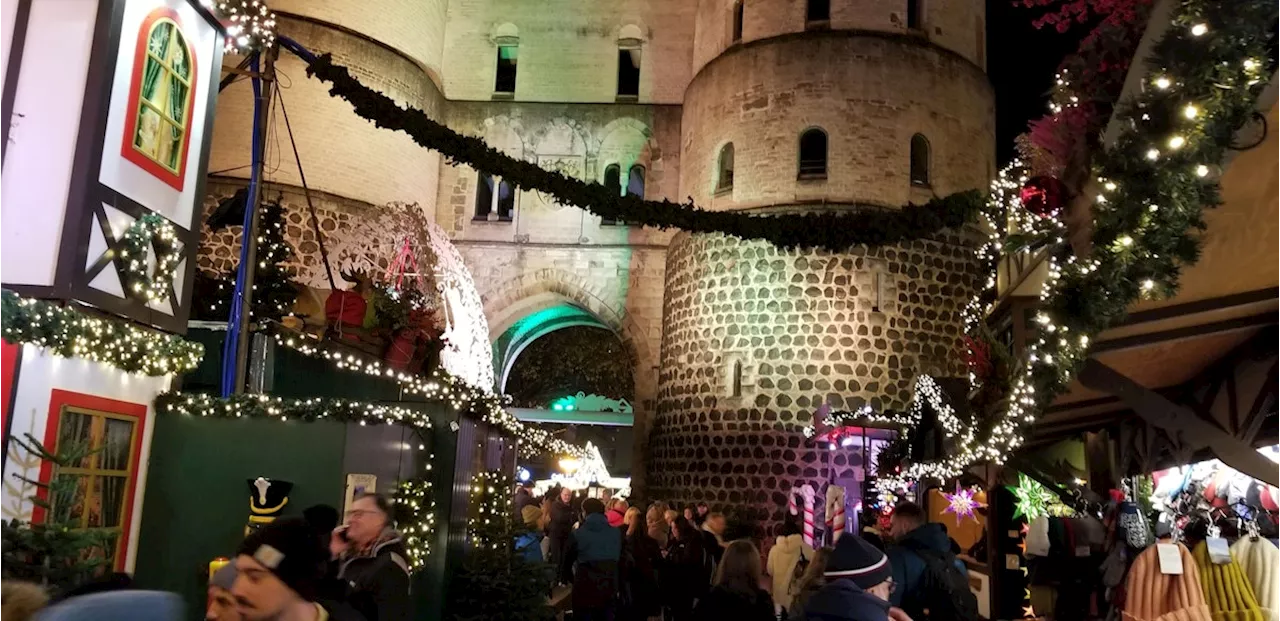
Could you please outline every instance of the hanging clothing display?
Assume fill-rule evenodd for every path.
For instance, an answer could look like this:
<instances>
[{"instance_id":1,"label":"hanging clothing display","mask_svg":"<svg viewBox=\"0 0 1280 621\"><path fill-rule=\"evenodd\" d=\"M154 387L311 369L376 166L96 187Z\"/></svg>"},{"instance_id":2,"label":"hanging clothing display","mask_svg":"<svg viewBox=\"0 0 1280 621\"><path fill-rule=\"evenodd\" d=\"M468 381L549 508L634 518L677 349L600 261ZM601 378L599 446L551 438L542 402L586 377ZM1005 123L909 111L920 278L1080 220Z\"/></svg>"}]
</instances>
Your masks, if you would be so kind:
<instances>
[{"instance_id":1,"label":"hanging clothing display","mask_svg":"<svg viewBox=\"0 0 1280 621\"><path fill-rule=\"evenodd\" d=\"M1277 584L1280 561L1280 549L1266 538L1246 536L1241 538L1230 548L1233 556L1253 588L1257 602L1268 621L1280 621L1280 588Z\"/></svg>"},{"instance_id":2,"label":"hanging clothing display","mask_svg":"<svg viewBox=\"0 0 1280 621\"><path fill-rule=\"evenodd\" d=\"M1158 546L1149 546L1138 555L1130 568L1126 583L1126 597L1122 613L1122 619L1138 621L1216 621L1211 615L1202 590L1199 571L1190 551L1180 542L1177 546L1181 559L1183 574L1169 575L1161 572L1158 557Z\"/></svg>"},{"instance_id":3,"label":"hanging clothing display","mask_svg":"<svg viewBox=\"0 0 1280 621\"><path fill-rule=\"evenodd\" d=\"M1209 606L1213 621L1264 621L1264 617L1253 592L1252 586L1235 560L1222 564L1215 563L1211 560L1207 543L1202 541L1196 545L1193 555L1198 568L1205 599Z\"/></svg>"}]
</instances>

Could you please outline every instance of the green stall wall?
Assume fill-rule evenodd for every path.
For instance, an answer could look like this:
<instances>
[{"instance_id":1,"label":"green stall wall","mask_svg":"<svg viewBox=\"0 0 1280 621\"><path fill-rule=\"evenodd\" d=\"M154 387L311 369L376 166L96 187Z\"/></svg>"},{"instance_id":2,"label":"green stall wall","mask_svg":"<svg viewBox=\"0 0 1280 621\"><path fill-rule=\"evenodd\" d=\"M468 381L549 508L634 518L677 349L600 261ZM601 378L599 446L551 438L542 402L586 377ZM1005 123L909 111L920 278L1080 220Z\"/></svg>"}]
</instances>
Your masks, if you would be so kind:
<instances>
[{"instance_id":1,"label":"green stall wall","mask_svg":"<svg viewBox=\"0 0 1280 621\"><path fill-rule=\"evenodd\" d=\"M261 476L294 483L283 516L300 516L305 507L325 503L341 510L345 485L343 467L347 428L341 423L318 422L314 423L216 419L162 415L156 417L144 498L135 574L138 587L176 592L187 601L189 619L203 619L208 563L218 556L231 556L242 539L249 514L249 489L245 480Z\"/></svg>"}]
</instances>

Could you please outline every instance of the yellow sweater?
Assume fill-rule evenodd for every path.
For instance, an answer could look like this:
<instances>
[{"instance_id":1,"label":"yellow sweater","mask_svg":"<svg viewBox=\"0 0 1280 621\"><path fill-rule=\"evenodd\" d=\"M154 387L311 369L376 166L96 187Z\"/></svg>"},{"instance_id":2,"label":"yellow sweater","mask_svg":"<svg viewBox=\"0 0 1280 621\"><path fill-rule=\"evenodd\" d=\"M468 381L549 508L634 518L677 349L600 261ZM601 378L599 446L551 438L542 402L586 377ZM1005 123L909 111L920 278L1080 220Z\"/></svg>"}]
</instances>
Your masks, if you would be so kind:
<instances>
[{"instance_id":1,"label":"yellow sweater","mask_svg":"<svg viewBox=\"0 0 1280 621\"><path fill-rule=\"evenodd\" d=\"M1228 564L1216 564L1211 561L1205 541L1196 545L1193 555L1198 566L1205 597L1210 608L1213 621L1266 621L1254 595L1252 587L1234 558Z\"/></svg>"}]
</instances>

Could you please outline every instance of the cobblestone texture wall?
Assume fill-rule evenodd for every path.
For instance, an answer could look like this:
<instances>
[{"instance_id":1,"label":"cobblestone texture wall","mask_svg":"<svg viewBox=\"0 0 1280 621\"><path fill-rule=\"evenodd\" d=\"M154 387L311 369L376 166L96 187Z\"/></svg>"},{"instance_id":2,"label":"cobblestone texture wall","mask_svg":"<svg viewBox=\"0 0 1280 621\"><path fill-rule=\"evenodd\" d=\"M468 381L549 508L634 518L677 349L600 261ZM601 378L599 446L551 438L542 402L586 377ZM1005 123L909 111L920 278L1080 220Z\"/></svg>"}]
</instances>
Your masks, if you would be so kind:
<instances>
[{"instance_id":1,"label":"cobblestone texture wall","mask_svg":"<svg viewBox=\"0 0 1280 621\"><path fill-rule=\"evenodd\" d=\"M909 402L915 375L922 373L944 376L963 373L960 314L978 279L978 268L964 240L957 235L875 249L857 248L846 254L781 251L767 244L723 237L679 234L669 247L658 407L650 437L649 496L681 502L706 501L722 509L749 504L771 526L784 518L788 490L808 482L821 492L829 480L854 477L852 468L862 463L837 450L831 471L825 466L826 450L806 440L801 430L824 401L836 408L855 408L867 404L880 410L902 408Z\"/></svg>"}]
</instances>

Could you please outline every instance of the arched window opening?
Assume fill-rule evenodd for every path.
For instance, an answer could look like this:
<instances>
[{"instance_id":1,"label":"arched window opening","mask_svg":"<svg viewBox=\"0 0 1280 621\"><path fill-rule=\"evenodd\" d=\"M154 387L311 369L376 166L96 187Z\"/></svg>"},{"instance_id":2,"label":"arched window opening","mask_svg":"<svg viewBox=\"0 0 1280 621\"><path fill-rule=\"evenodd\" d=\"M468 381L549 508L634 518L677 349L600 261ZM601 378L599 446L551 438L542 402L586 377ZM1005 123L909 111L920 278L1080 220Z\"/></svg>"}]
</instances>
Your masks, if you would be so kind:
<instances>
[{"instance_id":1,"label":"arched window opening","mask_svg":"<svg viewBox=\"0 0 1280 621\"><path fill-rule=\"evenodd\" d=\"M728 143L722 147L718 158L716 191L719 192L727 191L732 189L734 180L734 148L732 143Z\"/></svg>"},{"instance_id":2,"label":"arched window opening","mask_svg":"<svg viewBox=\"0 0 1280 621\"><path fill-rule=\"evenodd\" d=\"M507 180L503 180L498 184L497 207L498 221L510 222L513 218L515 193L515 189Z\"/></svg>"},{"instance_id":3,"label":"arched window opening","mask_svg":"<svg viewBox=\"0 0 1280 621\"><path fill-rule=\"evenodd\" d=\"M477 191L476 191L474 220L487 220L492 211L492 207L494 191L494 178L486 173L480 172L477 177Z\"/></svg>"},{"instance_id":4,"label":"arched window opening","mask_svg":"<svg viewBox=\"0 0 1280 621\"><path fill-rule=\"evenodd\" d=\"M929 168L930 158L930 147L926 138L920 134L916 134L911 138L910 147L910 180L912 185L926 187L930 185L930 172Z\"/></svg>"},{"instance_id":5,"label":"arched window opening","mask_svg":"<svg viewBox=\"0 0 1280 621\"><path fill-rule=\"evenodd\" d=\"M138 33L137 54L134 59L133 76L130 86L130 111L127 116L122 153L123 157L177 190L183 190L194 98L195 65L196 59L174 11L161 7L147 16Z\"/></svg>"},{"instance_id":6,"label":"arched window opening","mask_svg":"<svg viewBox=\"0 0 1280 621\"><path fill-rule=\"evenodd\" d=\"M474 208L473 221L485 221L494 220L502 222L511 222L514 216L516 188L509 182L481 172L477 176L477 187Z\"/></svg>"},{"instance_id":7,"label":"arched window opening","mask_svg":"<svg viewBox=\"0 0 1280 621\"><path fill-rule=\"evenodd\" d=\"M617 97L621 99L633 99L638 98L640 77L641 55L642 50L638 41L620 42L618 52Z\"/></svg>"},{"instance_id":8,"label":"arched window opening","mask_svg":"<svg viewBox=\"0 0 1280 621\"><path fill-rule=\"evenodd\" d=\"M605 169L603 185L615 196L621 196L622 192L620 176L620 166L616 164L610 164ZM616 219L602 217L601 222L602 225L614 225L618 223Z\"/></svg>"},{"instance_id":9,"label":"arched window opening","mask_svg":"<svg viewBox=\"0 0 1280 621\"><path fill-rule=\"evenodd\" d=\"M645 170L643 166L637 165L633 165L629 172L626 194L634 196L643 199L645 195Z\"/></svg>"},{"instance_id":10,"label":"arched window opening","mask_svg":"<svg viewBox=\"0 0 1280 621\"><path fill-rule=\"evenodd\" d=\"M827 135L821 129L811 128L802 133L799 143L799 158L798 177L803 178L825 178L827 174Z\"/></svg>"},{"instance_id":11,"label":"arched window opening","mask_svg":"<svg viewBox=\"0 0 1280 621\"><path fill-rule=\"evenodd\" d=\"M733 4L732 25L732 36L731 41L735 43L741 41L743 33L743 19L744 11L743 2L740 0Z\"/></svg>"},{"instance_id":12,"label":"arched window opening","mask_svg":"<svg viewBox=\"0 0 1280 621\"><path fill-rule=\"evenodd\" d=\"M518 44L504 44L497 47L497 62L494 91L495 95L513 96L516 88L518 53Z\"/></svg>"},{"instance_id":13,"label":"arched window opening","mask_svg":"<svg viewBox=\"0 0 1280 621\"><path fill-rule=\"evenodd\" d=\"M815 23L828 22L830 18L830 0L808 0L806 6L806 24L812 27Z\"/></svg>"}]
</instances>

